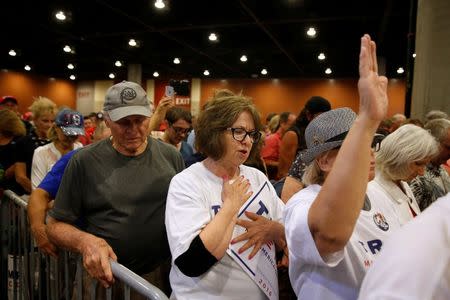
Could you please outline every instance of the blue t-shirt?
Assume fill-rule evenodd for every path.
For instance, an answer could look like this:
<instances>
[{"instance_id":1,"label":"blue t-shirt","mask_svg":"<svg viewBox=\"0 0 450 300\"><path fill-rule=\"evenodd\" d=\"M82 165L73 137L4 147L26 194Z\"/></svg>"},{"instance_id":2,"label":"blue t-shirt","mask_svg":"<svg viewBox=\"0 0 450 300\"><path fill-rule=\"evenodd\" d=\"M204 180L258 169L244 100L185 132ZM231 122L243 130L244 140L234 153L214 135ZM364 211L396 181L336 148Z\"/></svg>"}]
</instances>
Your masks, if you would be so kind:
<instances>
[{"instance_id":1,"label":"blue t-shirt","mask_svg":"<svg viewBox=\"0 0 450 300\"><path fill-rule=\"evenodd\" d=\"M38 187L48 192L51 198L51 199L55 199L57 192L61 182L64 171L70 159L80 148L78 148L69 152L61 157L55 164L52 168L46 175Z\"/></svg>"}]
</instances>

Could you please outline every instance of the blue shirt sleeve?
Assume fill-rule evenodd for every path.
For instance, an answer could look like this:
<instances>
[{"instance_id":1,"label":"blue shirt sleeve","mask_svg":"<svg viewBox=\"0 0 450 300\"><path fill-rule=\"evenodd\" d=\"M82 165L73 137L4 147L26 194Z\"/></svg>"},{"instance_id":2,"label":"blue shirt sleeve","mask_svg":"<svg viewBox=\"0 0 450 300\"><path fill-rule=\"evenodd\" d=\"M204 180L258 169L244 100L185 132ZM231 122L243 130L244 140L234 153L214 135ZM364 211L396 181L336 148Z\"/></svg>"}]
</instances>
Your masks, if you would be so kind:
<instances>
[{"instance_id":1,"label":"blue shirt sleeve","mask_svg":"<svg viewBox=\"0 0 450 300\"><path fill-rule=\"evenodd\" d=\"M46 175L38 187L48 192L51 198L54 199L60 185L64 171L71 157L76 153L78 149L69 152L60 158Z\"/></svg>"}]
</instances>

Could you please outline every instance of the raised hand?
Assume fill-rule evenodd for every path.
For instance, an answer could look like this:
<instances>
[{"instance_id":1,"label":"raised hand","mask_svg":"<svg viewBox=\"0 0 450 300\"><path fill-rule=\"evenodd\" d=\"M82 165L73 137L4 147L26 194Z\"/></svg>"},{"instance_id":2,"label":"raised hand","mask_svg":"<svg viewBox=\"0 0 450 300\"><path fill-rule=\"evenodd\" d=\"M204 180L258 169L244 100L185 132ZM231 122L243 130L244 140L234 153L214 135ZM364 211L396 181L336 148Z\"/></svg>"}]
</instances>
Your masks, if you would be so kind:
<instances>
[{"instance_id":1,"label":"raised hand","mask_svg":"<svg viewBox=\"0 0 450 300\"><path fill-rule=\"evenodd\" d=\"M359 59L359 74L360 76L358 84L358 89L360 97L360 102L359 115L366 117L374 121L382 121L386 116L388 103L387 92L387 83L388 81L386 77L378 75L378 68L376 52L376 45L374 41L372 41L369 35L365 34L361 39L361 47Z\"/></svg>"}]
</instances>

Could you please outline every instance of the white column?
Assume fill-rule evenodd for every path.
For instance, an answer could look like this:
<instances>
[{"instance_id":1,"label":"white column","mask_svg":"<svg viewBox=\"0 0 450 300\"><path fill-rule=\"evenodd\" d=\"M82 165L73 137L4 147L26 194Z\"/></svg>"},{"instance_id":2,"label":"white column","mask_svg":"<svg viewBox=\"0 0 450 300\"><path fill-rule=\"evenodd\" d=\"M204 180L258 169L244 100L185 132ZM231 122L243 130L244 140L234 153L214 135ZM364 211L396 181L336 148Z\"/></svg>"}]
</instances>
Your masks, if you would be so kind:
<instances>
[{"instance_id":1,"label":"white column","mask_svg":"<svg viewBox=\"0 0 450 300\"><path fill-rule=\"evenodd\" d=\"M436 109L445 111L450 114L450 1L446 0L419 0L417 12L416 45L416 56L415 61L412 100L411 117L424 119L423 118L428 111Z\"/></svg>"},{"instance_id":2,"label":"white column","mask_svg":"<svg viewBox=\"0 0 450 300\"><path fill-rule=\"evenodd\" d=\"M192 78L191 85L191 114L194 116L198 116L198 115L200 111L200 104L201 84L201 79L197 78Z\"/></svg>"}]
</instances>

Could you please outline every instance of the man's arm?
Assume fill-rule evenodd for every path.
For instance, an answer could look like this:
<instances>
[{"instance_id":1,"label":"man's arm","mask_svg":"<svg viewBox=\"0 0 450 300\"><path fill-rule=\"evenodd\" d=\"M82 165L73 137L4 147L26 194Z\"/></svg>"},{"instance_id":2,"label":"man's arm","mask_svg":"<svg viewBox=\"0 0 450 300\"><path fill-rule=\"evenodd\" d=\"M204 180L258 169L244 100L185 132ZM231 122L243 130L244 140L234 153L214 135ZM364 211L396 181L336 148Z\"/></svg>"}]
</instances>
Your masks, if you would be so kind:
<instances>
[{"instance_id":1,"label":"man's arm","mask_svg":"<svg viewBox=\"0 0 450 300\"><path fill-rule=\"evenodd\" d=\"M107 288L114 283L114 279L111 268L109 259L118 260L113 250L105 240L88 233L84 232L69 224L55 220L57 219L49 217L47 228L47 234L51 242L52 242L61 248L80 253L83 258L83 265L89 275L99 280L104 287Z\"/></svg>"},{"instance_id":2,"label":"man's arm","mask_svg":"<svg viewBox=\"0 0 450 300\"><path fill-rule=\"evenodd\" d=\"M38 248L45 253L52 256L57 257L57 249L55 245L49 241L48 236L47 238L45 219L48 208L51 198L48 192L40 188L36 188L31 194L28 205L27 211L31 229L33 235L36 241Z\"/></svg>"},{"instance_id":3,"label":"man's arm","mask_svg":"<svg viewBox=\"0 0 450 300\"><path fill-rule=\"evenodd\" d=\"M168 97L164 96L159 102L153 114L150 119L149 125L148 134L151 134L152 131L157 130L160 124L165 118L165 117L167 110L174 106L174 97Z\"/></svg>"}]
</instances>

